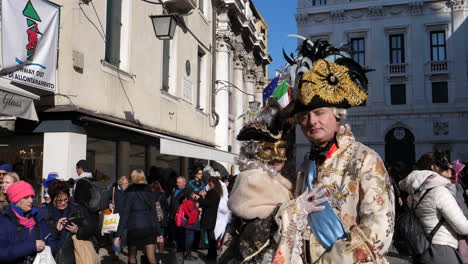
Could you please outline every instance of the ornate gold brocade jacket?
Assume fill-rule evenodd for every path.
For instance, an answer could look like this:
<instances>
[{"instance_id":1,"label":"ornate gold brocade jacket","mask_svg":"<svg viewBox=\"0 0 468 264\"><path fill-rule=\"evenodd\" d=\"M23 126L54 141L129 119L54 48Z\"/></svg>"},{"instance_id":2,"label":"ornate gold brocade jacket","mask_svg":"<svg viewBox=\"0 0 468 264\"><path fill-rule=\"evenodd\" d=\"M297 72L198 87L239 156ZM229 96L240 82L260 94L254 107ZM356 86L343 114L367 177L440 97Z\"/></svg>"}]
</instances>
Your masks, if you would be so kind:
<instances>
[{"instance_id":1,"label":"ornate gold brocade jacket","mask_svg":"<svg viewBox=\"0 0 468 264\"><path fill-rule=\"evenodd\" d=\"M340 126L336 139L338 149L317 168L317 181L327 190L326 194L329 198L329 202L345 228L347 235L346 239L338 240L327 252L321 245L310 231L307 220L307 215L299 210L294 199L283 204L276 215L276 220L280 228L278 246L273 263L278 264L289 263L293 264L310 263L337 263L341 264L354 263L387 263L384 255L391 244L394 226L394 193L388 175L382 161L377 153L363 144L355 141L349 125ZM309 161L305 161L298 174L295 191L296 198L305 191L304 180L307 176Z\"/></svg>"}]
</instances>

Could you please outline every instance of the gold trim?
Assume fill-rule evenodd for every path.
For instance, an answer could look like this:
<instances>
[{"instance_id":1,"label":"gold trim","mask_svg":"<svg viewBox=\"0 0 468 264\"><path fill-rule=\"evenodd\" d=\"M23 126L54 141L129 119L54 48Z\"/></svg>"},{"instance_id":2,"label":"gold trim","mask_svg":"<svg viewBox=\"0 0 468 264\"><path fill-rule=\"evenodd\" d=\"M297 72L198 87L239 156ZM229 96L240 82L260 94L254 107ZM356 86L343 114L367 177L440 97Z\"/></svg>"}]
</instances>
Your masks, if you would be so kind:
<instances>
[{"instance_id":1,"label":"gold trim","mask_svg":"<svg viewBox=\"0 0 468 264\"><path fill-rule=\"evenodd\" d=\"M246 262L247 261L248 261L257 255L264 249L267 247L270 241L270 239L268 239L264 245L257 251L255 252L251 255L245 258L241 263L242 264Z\"/></svg>"},{"instance_id":2,"label":"gold trim","mask_svg":"<svg viewBox=\"0 0 468 264\"><path fill-rule=\"evenodd\" d=\"M362 104L368 97L367 93L352 80L349 74L349 69L344 66L320 59L315 64L311 71L304 74L302 78L303 83L300 89L298 98L302 104L307 105L310 103L314 96L318 96L325 101L332 104L338 104L346 100L352 106L356 106Z\"/></svg>"}]
</instances>

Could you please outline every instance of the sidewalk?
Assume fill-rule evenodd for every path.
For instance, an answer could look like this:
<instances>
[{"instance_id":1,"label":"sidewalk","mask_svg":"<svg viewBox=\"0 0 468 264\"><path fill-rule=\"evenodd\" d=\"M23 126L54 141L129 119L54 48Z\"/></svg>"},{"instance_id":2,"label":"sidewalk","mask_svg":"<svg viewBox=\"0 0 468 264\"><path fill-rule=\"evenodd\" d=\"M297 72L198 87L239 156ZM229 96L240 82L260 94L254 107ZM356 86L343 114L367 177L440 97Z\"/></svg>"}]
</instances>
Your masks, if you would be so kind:
<instances>
[{"instance_id":1,"label":"sidewalk","mask_svg":"<svg viewBox=\"0 0 468 264\"><path fill-rule=\"evenodd\" d=\"M182 253L177 253L178 264L208 264L208 262L203 261L203 257L207 254L207 250L202 250L198 251L194 251L191 253L199 259L192 261L184 261L183 258ZM410 264L410 261L399 256L395 249L391 246L387 255L387 259L390 264ZM113 263L122 264L127 264L127 255L121 255L119 261L112 262L106 250L101 248L100 253L101 258L102 256L102 264L109 264ZM143 253L139 252L138 259Z\"/></svg>"}]
</instances>

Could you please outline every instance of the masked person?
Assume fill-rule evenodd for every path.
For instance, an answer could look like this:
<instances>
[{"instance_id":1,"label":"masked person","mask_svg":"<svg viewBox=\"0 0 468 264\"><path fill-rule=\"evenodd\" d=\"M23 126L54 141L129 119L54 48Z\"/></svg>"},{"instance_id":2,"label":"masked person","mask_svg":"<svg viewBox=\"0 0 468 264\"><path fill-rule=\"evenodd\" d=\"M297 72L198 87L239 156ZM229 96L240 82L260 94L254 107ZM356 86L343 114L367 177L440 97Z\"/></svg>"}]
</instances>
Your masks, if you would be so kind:
<instances>
[{"instance_id":1,"label":"masked person","mask_svg":"<svg viewBox=\"0 0 468 264\"><path fill-rule=\"evenodd\" d=\"M234 216L224 239L223 253L218 263L227 263L231 264L238 263L271 263L277 246L274 236L278 230L274 217L279 205L290 200L292 192L292 183L281 173L287 159L287 144L285 140L287 124L281 120L279 106L270 100L268 105L259 111L253 119L245 124L236 139L243 142L238 161L240 171L234 184L228 205ZM316 202L320 202L319 198Z\"/></svg>"},{"instance_id":2,"label":"masked person","mask_svg":"<svg viewBox=\"0 0 468 264\"><path fill-rule=\"evenodd\" d=\"M275 263L292 263L296 264L307 263L386 263L384 256L391 243L394 224L394 196L389 177L379 156L375 151L355 140L348 124L339 125L346 118L346 108L362 105L367 97L367 80L364 69L354 61L346 50L333 47L326 41L319 40L314 42L306 38L299 48L299 55L294 59L287 57L291 72L291 81L294 91L294 101L284 109L288 115L295 118L305 136L311 144L309 153L299 171L296 181L295 195L297 196L321 184L326 191L325 195L329 198L323 211L309 213L297 209L297 199L284 204L279 210L277 216L281 224L281 235L278 248L274 259Z\"/></svg>"}]
</instances>

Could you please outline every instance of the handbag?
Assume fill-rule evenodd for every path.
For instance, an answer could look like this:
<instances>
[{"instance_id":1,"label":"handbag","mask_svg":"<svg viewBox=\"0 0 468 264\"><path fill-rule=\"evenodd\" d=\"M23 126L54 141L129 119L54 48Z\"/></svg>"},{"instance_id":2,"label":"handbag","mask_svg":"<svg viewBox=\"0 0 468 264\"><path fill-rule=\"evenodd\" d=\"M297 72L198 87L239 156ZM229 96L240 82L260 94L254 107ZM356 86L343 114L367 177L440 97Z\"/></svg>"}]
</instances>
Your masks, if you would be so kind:
<instances>
[{"instance_id":1,"label":"handbag","mask_svg":"<svg viewBox=\"0 0 468 264\"><path fill-rule=\"evenodd\" d=\"M160 200L156 201L155 205L157 217L158 222L161 224L163 221L164 217L164 213L162 209L160 201L158 201ZM160 199L161 195L159 198Z\"/></svg>"},{"instance_id":2,"label":"handbag","mask_svg":"<svg viewBox=\"0 0 468 264\"><path fill-rule=\"evenodd\" d=\"M34 260L33 264L56 264L55 260L52 254L51 248L48 246L46 246L44 250L38 253L37 254Z\"/></svg>"},{"instance_id":3,"label":"handbag","mask_svg":"<svg viewBox=\"0 0 468 264\"><path fill-rule=\"evenodd\" d=\"M102 235L109 233L117 232L119 224L120 219L120 215L117 213L114 214L113 209L111 213L112 214L104 214L103 217L103 221L102 225L101 234ZM114 205L115 187L113 187L113 188L112 198L112 202Z\"/></svg>"},{"instance_id":4,"label":"handbag","mask_svg":"<svg viewBox=\"0 0 468 264\"><path fill-rule=\"evenodd\" d=\"M96 252L91 241L77 239L76 235L73 235L72 238L74 246L75 259L75 263L78 264L99 264L101 260L99 256Z\"/></svg>"}]
</instances>

